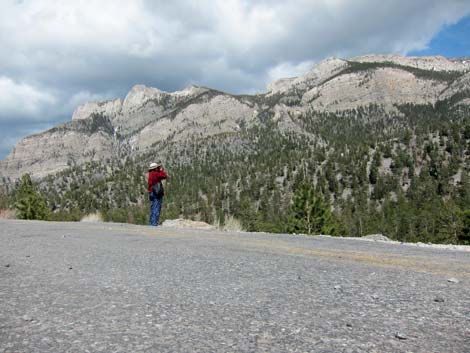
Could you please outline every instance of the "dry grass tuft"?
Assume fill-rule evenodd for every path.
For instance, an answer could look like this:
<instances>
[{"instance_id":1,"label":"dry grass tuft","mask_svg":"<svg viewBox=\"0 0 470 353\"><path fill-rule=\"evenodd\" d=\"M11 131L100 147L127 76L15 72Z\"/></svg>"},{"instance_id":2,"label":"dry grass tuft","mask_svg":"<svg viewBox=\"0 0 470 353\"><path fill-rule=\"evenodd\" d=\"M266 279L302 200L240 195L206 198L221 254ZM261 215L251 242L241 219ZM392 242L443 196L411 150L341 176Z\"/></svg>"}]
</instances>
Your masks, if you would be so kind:
<instances>
[{"instance_id":1,"label":"dry grass tuft","mask_svg":"<svg viewBox=\"0 0 470 353\"><path fill-rule=\"evenodd\" d=\"M103 217L101 213L100 212L96 212L96 213L89 214L84 216L80 221L81 222L103 222Z\"/></svg>"},{"instance_id":2,"label":"dry grass tuft","mask_svg":"<svg viewBox=\"0 0 470 353\"><path fill-rule=\"evenodd\" d=\"M224 231L239 232L240 232L244 231L241 223L240 220L239 220L232 216L227 216L223 228Z\"/></svg>"}]
</instances>

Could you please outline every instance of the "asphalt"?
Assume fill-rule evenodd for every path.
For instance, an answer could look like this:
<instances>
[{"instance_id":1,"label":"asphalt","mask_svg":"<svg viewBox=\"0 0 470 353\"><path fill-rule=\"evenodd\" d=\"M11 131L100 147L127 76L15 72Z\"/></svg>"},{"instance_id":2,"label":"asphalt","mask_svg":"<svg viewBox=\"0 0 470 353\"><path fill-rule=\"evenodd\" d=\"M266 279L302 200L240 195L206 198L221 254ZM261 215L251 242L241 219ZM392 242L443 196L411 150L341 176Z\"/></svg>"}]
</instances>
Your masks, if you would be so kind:
<instances>
[{"instance_id":1,"label":"asphalt","mask_svg":"<svg viewBox=\"0 0 470 353\"><path fill-rule=\"evenodd\" d=\"M403 352L470 352L470 252L339 238L240 233L162 228L103 223L59 223L0 220L0 352Z\"/></svg>"}]
</instances>

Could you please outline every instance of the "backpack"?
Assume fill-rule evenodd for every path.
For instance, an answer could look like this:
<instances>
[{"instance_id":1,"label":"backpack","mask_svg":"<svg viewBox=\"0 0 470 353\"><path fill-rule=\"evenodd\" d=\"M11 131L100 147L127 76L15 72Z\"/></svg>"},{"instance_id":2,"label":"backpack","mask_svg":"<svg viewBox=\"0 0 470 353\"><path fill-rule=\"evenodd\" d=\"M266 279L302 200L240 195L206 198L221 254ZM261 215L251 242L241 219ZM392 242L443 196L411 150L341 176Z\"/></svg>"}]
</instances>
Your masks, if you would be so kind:
<instances>
[{"instance_id":1,"label":"backpack","mask_svg":"<svg viewBox=\"0 0 470 353\"><path fill-rule=\"evenodd\" d=\"M152 186L152 190L157 198L163 196L163 186L161 181L159 181L159 182L153 185Z\"/></svg>"}]
</instances>

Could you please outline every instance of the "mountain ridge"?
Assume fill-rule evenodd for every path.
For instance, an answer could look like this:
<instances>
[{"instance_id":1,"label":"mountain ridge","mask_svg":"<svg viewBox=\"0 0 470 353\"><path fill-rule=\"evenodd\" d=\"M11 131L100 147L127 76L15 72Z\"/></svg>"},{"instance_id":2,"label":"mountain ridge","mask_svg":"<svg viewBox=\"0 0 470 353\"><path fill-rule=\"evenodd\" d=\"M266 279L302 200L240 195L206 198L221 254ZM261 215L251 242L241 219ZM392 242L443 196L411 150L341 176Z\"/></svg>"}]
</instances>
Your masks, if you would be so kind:
<instances>
[{"instance_id":1,"label":"mountain ridge","mask_svg":"<svg viewBox=\"0 0 470 353\"><path fill-rule=\"evenodd\" d=\"M302 132L302 128L296 123L296 116L307 114L311 111L330 113L345 111L375 104L384 107L385 111L399 113L396 106L407 104L436 104L441 101L456 99L455 104L469 105L470 101L470 61L463 59L448 59L441 57L405 57L394 55L366 55L347 60L335 58L329 58L320 62L305 74L295 78L282 79L272 82L265 93L253 95L235 95L208 88L192 85L181 91L165 92L155 88L138 85L133 86L125 98L98 102L88 102L76 108L70 121L38 134L26 137L18 142L8 156L0 162L0 175L4 180L13 181L26 172L37 178L65 169L71 165L145 152L157 143L193 139L201 139L219 134L236 133L243 126L252 126L268 119L276 121L281 130ZM76 121L89 121L81 124Z\"/></svg>"}]
</instances>

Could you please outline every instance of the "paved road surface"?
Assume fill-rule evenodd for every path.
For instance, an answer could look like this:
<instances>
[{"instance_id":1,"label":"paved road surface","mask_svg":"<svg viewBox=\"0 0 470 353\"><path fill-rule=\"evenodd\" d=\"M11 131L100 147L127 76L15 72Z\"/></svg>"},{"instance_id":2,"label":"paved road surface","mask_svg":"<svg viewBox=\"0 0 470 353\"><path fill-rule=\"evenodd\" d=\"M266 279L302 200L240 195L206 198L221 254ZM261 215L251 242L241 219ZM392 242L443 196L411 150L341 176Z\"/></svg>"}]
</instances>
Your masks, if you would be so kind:
<instances>
[{"instance_id":1,"label":"paved road surface","mask_svg":"<svg viewBox=\"0 0 470 353\"><path fill-rule=\"evenodd\" d=\"M183 230L115 224L100 224L2 221L0 225L0 352L428 352L470 352L470 252L434 249L349 239L259 234L235 234L196 230Z\"/></svg>"}]
</instances>

